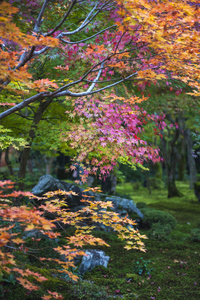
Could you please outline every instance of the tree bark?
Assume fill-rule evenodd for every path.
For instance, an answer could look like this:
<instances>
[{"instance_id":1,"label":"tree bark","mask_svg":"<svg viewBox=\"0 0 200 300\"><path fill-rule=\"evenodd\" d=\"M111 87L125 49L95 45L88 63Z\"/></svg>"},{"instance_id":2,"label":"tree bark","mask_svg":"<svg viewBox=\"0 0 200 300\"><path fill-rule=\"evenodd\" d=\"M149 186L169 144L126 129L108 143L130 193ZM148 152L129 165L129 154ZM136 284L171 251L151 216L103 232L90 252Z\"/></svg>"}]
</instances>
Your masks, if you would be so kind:
<instances>
[{"instance_id":1,"label":"tree bark","mask_svg":"<svg viewBox=\"0 0 200 300\"><path fill-rule=\"evenodd\" d=\"M177 164L177 149L176 145L179 137L179 131L176 127L174 134L174 135L171 140L166 141L163 134L163 138L161 139L162 143L163 152L165 160L166 171L167 175L167 184L168 194L168 198L175 197L179 197L182 195L178 190L176 186L175 177L176 168Z\"/></svg>"},{"instance_id":2,"label":"tree bark","mask_svg":"<svg viewBox=\"0 0 200 300\"><path fill-rule=\"evenodd\" d=\"M47 157L45 156L46 170L46 175L51 175L51 171L53 162L55 158L56 157Z\"/></svg>"},{"instance_id":3,"label":"tree bark","mask_svg":"<svg viewBox=\"0 0 200 300\"><path fill-rule=\"evenodd\" d=\"M8 148L10 147L6 148L5 155L5 161L9 170L10 174L10 175L14 175L14 171L13 170L12 164L9 158L9 152L10 148Z\"/></svg>"},{"instance_id":4,"label":"tree bark","mask_svg":"<svg viewBox=\"0 0 200 300\"><path fill-rule=\"evenodd\" d=\"M114 174L112 173L104 179L102 179L101 184L101 189L103 193L108 193L110 195L115 195L116 193L117 176Z\"/></svg>"},{"instance_id":5,"label":"tree bark","mask_svg":"<svg viewBox=\"0 0 200 300\"><path fill-rule=\"evenodd\" d=\"M189 169L190 181L190 189L193 189L194 187L194 182L196 182L197 178L197 174L195 160L193 156L193 151L192 153L193 147L193 142L191 137L191 133L189 129L187 129L186 132L187 151L187 156Z\"/></svg>"},{"instance_id":6,"label":"tree bark","mask_svg":"<svg viewBox=\"0 0 200 300\"><path fill-rule=\"evenodd\" d=\"M26 173L27 164L29 157L32 144L36 134L37 127L39 123L42 118L43 114L47 108L51 103L53 99L51 98L43 102L41 102L35 114L34 119L32 123L30 131L29 130L28 146L24 148L21 158L19 171L18 176L18 183L20 190L24 191L24 181Z\"/></svg>"},{"instance_id":7,"label":"tree bark","mask_svg":"<svg viewBox=\"0 0 200 300\"><path fill-rule=\"evenodd\" d=\"M185 139L184 137L180 139L180 142L178 148L178 178L179 181L183 181L184 179L184 177L186 169L186 146Z\"/></svg>"},{"instance_id":8,"label":"tree bark","mask_svg":"<svg viewBox=\"0 0 200 300\"><path fill-rule=\"evenodd\" d=\"M3 151L1 150L0 150L0 168L1 166L2 155Z\"/></svg>"}]
</instances>

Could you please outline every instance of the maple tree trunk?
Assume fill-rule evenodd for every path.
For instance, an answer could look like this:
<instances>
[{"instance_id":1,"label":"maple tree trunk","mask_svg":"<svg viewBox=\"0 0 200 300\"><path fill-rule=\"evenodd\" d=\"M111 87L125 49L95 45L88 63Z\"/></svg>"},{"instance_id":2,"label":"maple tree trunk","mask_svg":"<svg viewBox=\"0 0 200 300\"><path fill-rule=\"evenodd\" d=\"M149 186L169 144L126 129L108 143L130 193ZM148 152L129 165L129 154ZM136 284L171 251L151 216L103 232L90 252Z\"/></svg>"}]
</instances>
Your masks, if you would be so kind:
<instances>
[{"instance_id":1,"label":"maple tree trunk","mask_svg":"<svg viewBox=\"0 0 200 300\"><path fill-rule=\"evenodd\" d=\"M190 181L190 189L193 189L194 187L194 182L196 182L197 178L197 174L195 160L192 154L193 144L192 138L191 137L191 133L189 129L187 129L186 132L187 150L187 156L189 169Z\"/></svg>"},{"instance_id":2,"label":"maple tree trunk","mask_svg":"<svg viewBox=\"0 0 200 300\"><path fill-rule=\"evenodd\" d=\"M1 163L2 155L3 151L1 149L0 152L0 165L1 167Z\"/></svg>"},{"instance_id":3,"label":"maple tree trunk","mask_svg":"<svg viewBox=\"0 0 200 300\"><path fill-rule=\"evenodd\" d=\"M10 174L10 175L14 175L14 173L13 169L12 164L9 158L9 152L10 148L8 147L5 152L5 161L9 170Z\"/></svg>"},{"instance_id":4,"label":"maple tree trunk","mask_svg":"<svg viewBox=\"0 0 200 300\"><path fill-rule=\"evenodd\" d=\"M116 188L117 180L117 176L112 173L104 179L102 179L101 184L101 189L103 193L109 193L107 194L112 195L116 194Z\"/></svg>"},{"instance_id":5,"label":"maple tree trunk","mask_svg":"<svg viewBox=\"0 0 200 300\"><path fill-rule=\"evenodd\" d=\"M45 156L46 170L46 175L51 175L51 171L53 162L54 161L54 157L52 157L50 158Z\"/></svg>"},{"instance_id":6,"label":"maple tree trunk","mask_svg":"<svg viewBox=\"0 0 200 300\"><path fill-rule=\"evenodd\" d=\"M52 101L53 99L51 98L43 102L40 103L36 113L29 132L28 145L29 146L25 147L22 153L21 159L20 162L20 166L18 176L18 185L21 191L22 190L23 192L24 188L24 181L26 173L27 165L30 154L31 147L34 139L38 124L42 118L43 114Z\"/></svg>"},{"instance_id":7,"label":"maple tree trunk","mask_svg":"<svg viewBox=\"0 0 200 300\"><path fill-rule=\"evenodd\" d=\"M181 195L181 194L178 190L176 186L175 179L175 173L176 169L175 164L173 165L171 165L167 167L167 180L168 194L168 198L175 197L180 197Z\"/></svg>"},{"instance_id":8,"label":"maple tree trunk","mask_svg":"<svg viewBox=\"0 0 200 300\"><path fill-rule=\"evenodd\" d=\"M170 141L167 142L165 138L163 138L161 139L162 143L165 161L167 174L167 184L168 194L168 198L175 197L179 197L182 195L178 190L176 186L175 177L176 168L177 164L177 151L176 144L179 136L179 132L177 128L173 137Z\"/></svg>"},{"instance_id":9,"label":"maple tree trunk","mask_svg":"<svg viewBox=\"0 0 200 300\"><path fill-rule=\"evenodd\" d=\"M186 147L185 138L182 138L180 141L180 143L178 149L178 179L179 181L183 181L184 179L185 172L186 168Z\"/></svg>"}]
</instances>

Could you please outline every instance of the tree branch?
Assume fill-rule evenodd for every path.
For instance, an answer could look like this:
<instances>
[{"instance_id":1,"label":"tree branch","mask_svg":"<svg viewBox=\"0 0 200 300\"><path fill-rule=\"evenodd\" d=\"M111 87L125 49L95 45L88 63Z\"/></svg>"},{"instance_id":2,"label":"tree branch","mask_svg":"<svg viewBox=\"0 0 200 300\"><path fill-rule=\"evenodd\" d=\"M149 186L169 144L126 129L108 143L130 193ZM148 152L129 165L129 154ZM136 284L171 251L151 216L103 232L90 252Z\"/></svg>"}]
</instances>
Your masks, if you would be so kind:
<instances>
[{"instance_id":1,"label":"tree branch","mask_svg":"<svg viewBox=\"0 0 200 300\"><path fill-rule=\"evenodd\" d=\"M91 36L82 40L74 42L70 42L65 40L61 38L61 41L68 44L78 44L86 41L95 37L103 32L104 32L109 29L112 28L116 27L118 25L114 25L110 26L106 28Z\"/></svg>"},{"instance_id":2,"label":"tree branch","mask_svg":"<svg viewBox=\"0 0 200 300\"><path fill-rule=\"evenodd\" d=\"M55 98L59 97L64 96L79 97L91 95L99 92L110 88L123 82L136 75L137 75L137 72L134 73L112 84L108 85L104 87L93 91L93 89L91 92L90 87L86 92L78 93L74 93L68 90L60 92L56 94L55 94L54 98Z\"/></svg>"},{"instance_id":3,"label":"tree branch","mask_svg":"<svg viewBox=\"0 0 200 300\"><path fill-rule=\"evenodd\" d=\"M72 35L79 32L80 31L86 27L96 16L103 8L111 2L111 0L109 0L100 7L92 17L92 15L96 9L98 4L98 2L89 13L83 22L78 28L73 31L69 32L63 32L58 35L58 38L62 38L63 36L67 36Z\"/></svg>"},{"instance_id":4,"label":"tree branch","mask_svg":"<svg viewBox=\"0 0 200 300\"><path fill-rule=\"evenodd\" d=\"M29 98L18 104L17 104L13 107L4 112L0 113L0 120L8 116L17 111L18 111L27 106L31 103L35 102L39 100L41 100L49 96L50 96L51 93L47 92L43 92L41 93L40 93Z\"/></svg>"},{"instance_id":5,"label":"tree branch","mask_svg":"<svg viewBox=\"0 0 200 300\"><path fill-rule=\"evenodd\" d=\"M88 91L78 93L74 93L68 90L63 91L59 91L60 89L54 92L43 92L33 96L27 99L11 108L4 112L0 113L0 120L8 116L17 111L18 111L27 106L31 103L41 100L48 97L52 98L65 97L63 96L77 97L86 96L94 94L112 87L121 83L127 80L136 75L137 75L137 72L134 73L112 84L106 86L102 88L95 90L93 90L95 85L99 78L101 73L100 71L103 68L101 68L95 80L94 80L92 85L86 90ZM78 81L81 82L81 80Z\"/></svg>"},{"instance_id":6,"label":"tree branch","mask_svg":"<svg viewBox=\"0 0 200 300\"><path fill-rule=\"evenodd\" d=\"M73 0L67 12L64 16L63 18L57 26L52 30L48 33L44 34L44 36L48 36L52 35L55 31L59 29L65 21L71 12L73 8L77 1L78 0Z\"/></svg>"},{"instance_id":7,"label":"tree branch","mask_svg":"<svg viewBox=\"0 0 200 300\"><path fill-rule=\"evenodd\" d=\"M35 24L33 31L37 33L39 32L39 28L40 28L42 22L42 18L44 14L46 7L49 1L52 1L50 0L45 0L42 7L38 17Z\"/></svg>"}]
</instances>

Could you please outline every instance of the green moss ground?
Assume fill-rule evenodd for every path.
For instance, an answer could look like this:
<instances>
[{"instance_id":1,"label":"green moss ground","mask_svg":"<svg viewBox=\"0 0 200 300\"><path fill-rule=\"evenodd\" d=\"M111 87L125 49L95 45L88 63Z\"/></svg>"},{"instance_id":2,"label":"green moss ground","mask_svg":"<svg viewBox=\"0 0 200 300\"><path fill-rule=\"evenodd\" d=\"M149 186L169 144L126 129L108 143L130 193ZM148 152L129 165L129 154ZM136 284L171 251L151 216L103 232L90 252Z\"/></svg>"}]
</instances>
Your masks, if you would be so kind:
<instances>
[{"instance_id":1,"label":"green moss ground","mask_svg":"<svg viewBox=\"0 0 200 300\"><path fill-rule=\"evenodd\" d=\"M184 299L195 300L200 299L200 243L192 241L191 236L191 230L197 227L200 222L200 204L196 198L193 191L189 189L188 183L178 182L177 185L184 196L180 198L174 198L168 199L166 189L154 190L149 194L147 189L141 187L139 190L134 190L133 185L129 183L117 186L117 193L123 195L129 195L136 203L141 202L147 203L148 207L168 212L174 216L178 222L171 235L167 237L167 241L155 239L152 237L145 241L147 251L144 253L137 251L128 251L123 248L123 242L119 241L113 233L99 232L95 234L103 238L109 243L111 247L98 247L98 249L102 249L111 257L107 269L103 267L97 267L93 270L85 274L81 281L77 284L70 282L65 282L52 276L53 272L49 269L39 268L38 263L34 265L34 261L31 262L31 266L36 271L40 271L49 278L49 282L44 282L43 287L43 291L35 293L27 293L16 282L15 284L9 283L3 284L4 293L1 299L15 300L22 299L40 299L41 293L48 289L62 293L65 299L83 299L87 300L94 299L113 299L117 298L130 299L153 299L170 300L177 299L186 300ZM142 230L142 233L149 235L147 230Z\"/></svg>"}]
</instances>

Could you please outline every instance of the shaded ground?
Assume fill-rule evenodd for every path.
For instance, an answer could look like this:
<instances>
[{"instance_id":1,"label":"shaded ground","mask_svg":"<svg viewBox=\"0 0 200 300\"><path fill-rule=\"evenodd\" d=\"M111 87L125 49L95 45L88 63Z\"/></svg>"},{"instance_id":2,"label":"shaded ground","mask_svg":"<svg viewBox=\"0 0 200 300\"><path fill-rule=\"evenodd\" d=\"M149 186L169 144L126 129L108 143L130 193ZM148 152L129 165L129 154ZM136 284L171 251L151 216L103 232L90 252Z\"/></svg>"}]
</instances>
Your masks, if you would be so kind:
<instances>
[{"instance_id":1,"label":"shaded ground","mask_svg":"<svg viewBox=\"0 0 200 300\"><path fill-rule=\"evenodd\" d=\"M163 188L159 190L153 190L152 194L148 194L148 190L141 187L136 191L131 184L124 184L117 187L118 194L125 195L129 195L136 203L143 202L152 208L162 210L168 212L174 216L178 222L176 228L172 231L171 235L156 240L153 235L145 242L147 251L145 254L138 251L128 251L123 248L123 242L118 240L113 233L98 232L94 235L101 236L112 247L99 247L99 249L103 249L110 258L108 268L98 267L91 272L86 273L79 283L65 282L57 278L53 277L51 267L42 266L37 262L33 260L31 264L35 271L39 271L49 278L49 282L44 282L44 289L49 289L62 293L65 299L83 299L87 300L94 299L113 299L117 298L130 299L166 299L170 300L175 299L200 299L200 242L194 242L191 238L191 230L197 227L200 222L200 204L191 190L188 183L177 183L180 190L184 195L183 197L167 199L167 191ZM22 299L40 299L41 292L31 294L24 291L22 287L17 284L8 283L7 287L7 291L0 299L11 299L15 300ZM148 235L148 230L142 230L143 233Z\"/></svg>"}]
</instances>

